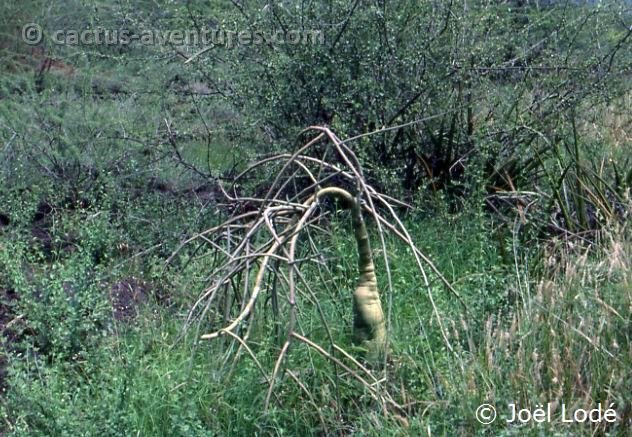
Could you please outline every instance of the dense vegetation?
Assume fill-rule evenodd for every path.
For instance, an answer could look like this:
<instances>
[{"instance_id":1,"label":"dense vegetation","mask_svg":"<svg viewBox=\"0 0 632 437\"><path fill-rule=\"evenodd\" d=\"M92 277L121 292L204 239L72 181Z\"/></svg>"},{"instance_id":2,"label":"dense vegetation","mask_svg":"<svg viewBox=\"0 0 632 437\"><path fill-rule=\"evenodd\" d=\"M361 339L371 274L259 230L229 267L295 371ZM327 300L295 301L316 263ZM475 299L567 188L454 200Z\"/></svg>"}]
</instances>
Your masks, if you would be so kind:
<instances>
[{"instance_id":1,"label":"dense vegetation","mask_svg":"<svg viewBox=\"0 0 632 437\"><path fill-rule=\"evenodd\" d=\"M215 1L115 2L100 0L2 1L0 16L0 435L406 435L535 434L628 435L632 426L632 236L630 228L632 173L632 9L627 1L403 0L296 2ZM271 208L305 202L316 178L321 186L338 186L354 194L363 206L386 320L388 354L376 364L350 336L358 256L349 214L334 201L323 202L290 256L280 250L261 276L261 297L244 313L260 259L248 262L251 250L274 243L285 223L267 215ZM141 33L212 29L263 36L259 42L177 44L168 38L147 42L58 44L55 30L105 29ZM617 411L615 423L563 423L560 406L570 410L601 406ZM550 403L554 412L550 423L507 424L512 403L531 409ZM482 403L496 405L499 418L490 425L480 424L475 413ZM265 38L298 31L322 33L298 44ZM200 334L219 331L242 313L245 317L232 333L201 341ZM43 30L42 42L26 44L23 25L36 22ZM309 126L326 126L336 136L303 148L317 135ZM403 239L377 217L400 220L410 239ZM244 233L247 217L260 217L263 234ZM244 262L228 253L247 240ZM238 226L214 228L238 216ZM305 160L287 170L301 149ZM415 247L425 258L417 265ZM227 283L216 282L228 270Z\"/></svg>"}]
</instances>

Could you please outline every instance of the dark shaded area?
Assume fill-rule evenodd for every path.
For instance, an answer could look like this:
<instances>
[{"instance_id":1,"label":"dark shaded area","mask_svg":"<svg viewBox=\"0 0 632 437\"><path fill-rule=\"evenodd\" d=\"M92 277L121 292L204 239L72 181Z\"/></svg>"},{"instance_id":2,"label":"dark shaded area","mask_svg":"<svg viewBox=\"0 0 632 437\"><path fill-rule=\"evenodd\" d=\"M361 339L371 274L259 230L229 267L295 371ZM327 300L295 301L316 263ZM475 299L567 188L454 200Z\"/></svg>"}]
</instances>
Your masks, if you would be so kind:
<instances>
[{"instance_id":1,"label":"dark shaded area","mask_svg":"<svg viewBox=\"0 0 632 437\"><path fill-rule=\"evenodd\" d=\"M138 314L140 306L147 302L150 291L150 287L147 283L132 277L123 279L113 284L110 290L110 300L112 307L114 320L128 322L134 319Z\"/></svg>"},{"instance_id":2,"label":"dark shaded area","mask_svg":"<svg viewBox=\"0 0 632 437\"><path fill-rule=\"evenodd\" d=\"M16 327L20 319L17 315L16 308L19 298L15 290L9 289L0 289L0 380L0 393L4 393L7 389L6 383L7 379L6 374L7 357L6 354L13 349L13 345L19 340L19 332Z\"/></svg>"},{"instance_id":3,"label":"dark shaded area","mask_svg":"<svg viewBox=\"0 0 632 437\"><path fill-rule=\"evenodd\" d=\"M38 205L35 213L31 222L30 232L36 247L41 250L46 259L51 259L57 252L70 253L76 248L78 241L77 236L70 233L63 235L60 239L55 239L52 232L53 218L55 211L54 205L46 200L41 200Z\"/></svg>"}]
</instances>

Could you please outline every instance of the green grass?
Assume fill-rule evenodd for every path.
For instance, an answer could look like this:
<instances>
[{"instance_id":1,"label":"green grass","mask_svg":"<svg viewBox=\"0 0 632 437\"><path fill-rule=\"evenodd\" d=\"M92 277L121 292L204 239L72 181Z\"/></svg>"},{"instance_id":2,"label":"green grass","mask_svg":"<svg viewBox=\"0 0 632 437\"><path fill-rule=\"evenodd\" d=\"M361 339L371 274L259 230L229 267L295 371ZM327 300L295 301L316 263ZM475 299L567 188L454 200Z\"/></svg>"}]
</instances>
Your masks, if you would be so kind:
<instances>
[{"instance_id":1,"label":"green grass","mask_svg":"<svg viewBox=\"0 0 632 437\"><path fill-rule=\"evenodd\" d=\"M482 231L494 225L478 214L440 215L407 219L415 239L456 286L470 306L471 317L467 317L439 285L432 286L459 357L454 357L445 350L415 268L406 252L394 241L387 242L395 280L391 330L393 369L388 383L401 388L402 400L411 401L408 430L396 421L384 418L357 384L335 381L330 364L301 344L294 347L287 364L309 388L311 399L287 377L277 386L280 404L264 415L260 408L267 387L255 365L245 357L233 367L222 342L193 346L191 337L178 337L186 309L203 279L204 258L196 259L183 269L175 268L162 272L159 256L146 256L137 263L110 270L121 258L113 252L114 238L130 230L127 240L140 247L166 233L170 226L134 233L142 214L155 214L150 198L138 203L129 202L124 215L111 224L106 209L77 212L60 211L54 231L63 236L68 229L80 229L76 251L47 258L27 242L26 229L2 236L2 287L16 288L23 296L17 312L26 315L19 324L25 335L18 355L10 355L9 390L1 406L9 430L19 434L91 435L99 431L112 435L138 432L142 435L197 435L259 433L295 434L304 430L355 431L369 434L423 432L429 427L433 433L474 432L482 430L473 417L477 404L490 399L499 406L514 401L528 406L556 399L572 406L609 401L623 410L629 390L629 286L629 239L617 234L589 259L557 247L539 256L559 258L540 279L521 265L519 282L513 265L502 264L496 238ZM342 223L334 226L334 239L326 244L323 253L337 263L328 285L333 292L319 294L319 299L337 343L350 346L344 333L351 320L350 301L355 265L354 244ZM135 272L162 285L175 301L166 307L154 295L131 326L113 321L106 289L114 279ZM262 325L257 356L266 369L272 367L279 344L275 339L264 340L266 331ZM325 335L315 310L305 301L303 328L317 338ZM37 205L24 199L5 197L25 217L32 215ZM534 256L533 251L519 247L520 256ZM70 300L65 285L77 291ZM177 224L176 211L169 214Z\"/></svg>"},{"instance_id":2,"label":"green grass","mask_svg":"<svg viewBox=\"0 0 632 437\"><path fill-rule=\"evenodd\" d=\"M9 387L1 405L6 430L16 434L91 435L97 433L154 435L277 434L355 432L366 434L417 434L430 428L433 434L474 433L484 430L473 418L477 404L490 400L500 407L514 401L526 406L556 400L570 406L590 406L599 402L613 402L623 413L630 390L629 236L613 234L589 258L556 246L538 254L527 247L518 247L519 266L502 264L495 237L482 231L494 225L478 214L440 215L407 219L415 239L454 284L468 303L471 315L467 317L438 283L432 287L457 355L447 353L419 278L407 253L394 241L387 242L395 280L391 320L392 362L388 385L397 388L401 403L409 403L408 429L395 419L384 418L362 387L344 378L338 380L330 363L301 344L294 345L287 363L310 392L309 396L288 376L277 383L278 402L266 414L260 409L268 386L256 366L245 354L234 364L225 340L194 346L192 335L179 337L186 311L203 282L204 258L185 256L164 272L161 261L178 242L173 237L163 251L114 268L123 258L115 252L116 240L130 229L127 240L138 248L167 235L180 223L174 210L171 224L141 233L133 233L142 214L154 215L154 203L147 199L138 203L128 202L125 214L111 222L107 209L74 212L60 211L53 232L63 236L68 229L80 229L76 250L46 258L28 239L27 229L3 233L1 255L3 276L0 285L18 290L22 296L16 312L25 316L16 324L23 340L9 352ZM350 299L354 280L355 248L342 223L334 226L334 239L325 245L323 253L339 266L318 299L337 343L350 348L345 332L351 322ZM131 323L113 322L107 288L118 278L136 274L145 278L157 289ZM268 370L273 366L280 343L268 334L266 323L255 330L257 360ZM302 302L302 328L316 338L325 336L321 321L310 303ZM556 258L555 264L541 266L537 276L520 260L537 254L542 259ZM36 207L14 197L11 210L31 214ZM500 423L490 431L516 433ZM549 429L577 429L555 423ZM165 293L172 297L169 304L159 299Z\"/></svg>"}]
</instances>

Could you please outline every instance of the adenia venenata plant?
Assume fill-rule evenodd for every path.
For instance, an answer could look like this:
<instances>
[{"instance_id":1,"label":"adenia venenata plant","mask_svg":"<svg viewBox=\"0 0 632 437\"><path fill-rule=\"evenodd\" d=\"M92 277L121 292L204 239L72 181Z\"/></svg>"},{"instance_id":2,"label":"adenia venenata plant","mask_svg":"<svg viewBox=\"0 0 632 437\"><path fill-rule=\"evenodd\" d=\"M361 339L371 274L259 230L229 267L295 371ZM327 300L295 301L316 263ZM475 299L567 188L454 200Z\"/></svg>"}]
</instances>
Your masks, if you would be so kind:
<instances>
[{"instance_id":1,"label":"adenia venenata plant","mask_svg":"<svg viewBox=\"0 0 632 437\"><path fill-rule=\"evenodd\" d=\"M429 260L415 245L395 210L409 207L405 203L379 192L367 183L358 159L347 144L356 138L342 141L326 127L310 127L303 134L313 133L314 137L291 154L283 153L260 159L234 178L232 185L219 184L231 214L224 222L185 241L182 246L195 242L212 250L209 285L190 310L189 323L198 320L197 330L210 327L215 331L199 336L209 340L224 337L228 340L227 357L232 354L234 364L244 352L248 354L264 377L269 387L265 401L266 409L273 395L278 402L280 395L273 389L280 378L287 376L299 385L302 391L310 390L287 364L292 343L299 342L326 358L351 378L361 383L369 395L387 410L397 412L401 409L389 394L387 369L388 333L393 288L385 235L390 233L405 243L416 263L437 323L447 347L451 348L431 292L424 265L429 266L450 291L455 292ZM352 339L361 353L347 351L336 342L344 342L344 338L335 339L331 333L331 315L325 314L320 304L326 293L335 294L334 300L340 300L341 290L332 291L329 286L332 275L320 246L325 245L331 236L327 229L334 209L349 210L357 244L359 277L352 295L353 317ZM261 347L261 329L272 329L278 342L278 356L267 370L253 349ZM386 293L380 296L374 261L365 220L370 220L384 260L381 275ZM318 313L325 333L316 340L301 322L306 307ZM264 190L254 187L250 196L243 193L249 181L263 181L270 174ZM381 379L374 375L375 369L385 373Z\"/></svg>"},{"instance_id":2,"label":"adenia venenata plant","mask_svg":"<svg viewBox=\"0 0 632 437\"><path fill-rule=\"evenodd\" d=\"M318 199L324 196L330 196L339 199L341 205L351 211L353 227L358 249L358 259L359 277L356 289L353 294L353 335L355 342L367 348L371 361L375 361L385 352L386 344L386 331L385 320L377 285L377 281L368 234L362 214L360 202L347 191L336 187L330 187L319 190L314 197L305 203L311 203L312 199Z\"/></svg>"}]
</instances>

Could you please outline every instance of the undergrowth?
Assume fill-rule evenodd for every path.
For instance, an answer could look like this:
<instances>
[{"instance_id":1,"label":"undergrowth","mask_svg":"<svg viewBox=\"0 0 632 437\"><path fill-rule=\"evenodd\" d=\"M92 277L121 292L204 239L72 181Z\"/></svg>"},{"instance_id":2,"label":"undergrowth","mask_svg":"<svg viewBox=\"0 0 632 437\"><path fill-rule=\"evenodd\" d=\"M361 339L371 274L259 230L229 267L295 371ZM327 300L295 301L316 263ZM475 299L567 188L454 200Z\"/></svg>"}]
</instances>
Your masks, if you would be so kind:
<instances>
[{"instance_id":1,"label":"undergrowth","mask_svg":"<svg viewBox=\"0 0 632 437\"><path fill-rule=\"evenodd\" d=\"M1 406L5 431L20 435L39 433L50 435L134 434L147 435L285 434L308 433L415 434L476 433L482 430L473 413L480 402L493 402L502 418L508 418L510 402L530 407L548 402L583 409L600 403L614 406L622 420L608 428L595 428L600 432L623 433L630 420L630 317L630 237L626 228L604 233L591 249L559 240L533 250L514 239L516 258L513 263L503 263L496 237L479 231L494 224L483 216L467 213L456 216L445 213L429 217L407 217L415 239L427 244L424 249L437 254L434 260L470 305L470 317L464 318L445 294L436 289L456 356L446 350L413 265L395 241L388 242L396 279L390 322L392 384L399 388L407 417L385 420L361 386L337 377L332 364L304 346L296 346L287 367L305 368L304 372L287 374L275 390L282 403L263 413L260 407L268 387L257 366L247 358L236 363L227 349L231 342L197 343L194 336L181 331L188 304L206 279L198 275L206 261L202 253L182 255L176 265L167 269L147 257L137 264L109 270L120 258L96 262L94 247L111 245L112 223L89 223L75 251L42 265L41 255L16 237L9 241L5 230L0 257L2 264L1 288L20 290L21 298L12 308L12 342L5 341L4 350L9 363ZM337 261L339 273L330 277L332 291L320 293L320 303L341 345L349 344L344 332L352 318L350 307L355 251L352 239L336 236L322 255ZM109 292L116 279L135 273L147 279L155 278L131 318L116 320ZM553 424L515 428L500 422L487 430L515 435L526 430L576 432L578 425L561 424L558 416ZM256 358L265 366L273 365L280 342L271 337L256 345ZM302 328L316 336L323 326L315 310ZM333 220L333 235L344 235L345 221ZM173 290L166 302L162 289Z\"/></svg>"}]
</instances>

